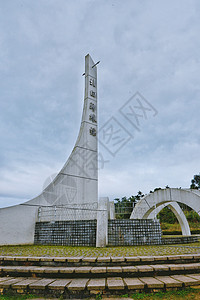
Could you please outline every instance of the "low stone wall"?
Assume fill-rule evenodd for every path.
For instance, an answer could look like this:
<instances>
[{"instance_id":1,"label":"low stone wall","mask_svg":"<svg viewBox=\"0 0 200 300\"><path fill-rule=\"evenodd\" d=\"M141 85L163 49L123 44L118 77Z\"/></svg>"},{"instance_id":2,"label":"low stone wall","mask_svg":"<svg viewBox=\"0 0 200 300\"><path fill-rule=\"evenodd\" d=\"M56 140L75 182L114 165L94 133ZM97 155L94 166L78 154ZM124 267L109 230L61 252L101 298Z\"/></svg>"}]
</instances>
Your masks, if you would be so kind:
<instances>
[{"instance_id":1,"label":"low stone wall","mask_svg":"<svg viewBox=\"0 0 200 300\"><path fill-rule=\"evenodd\" d=\"M199 240L198 236L181 236L179 237L168 237L162 238L162 243L163 245L174 244L181 244L194 243L199 241Z\"/></svg>"},{"instance_id":2,"label":"low stone wall","mask_svg":"<svg viewBox=\"0 0 200 300\"><path fill-rule=\"evenodd\" d=\"M108 246L114 246L145 245L162 244L161 237L162 232L161 231L159 220L141 219L131 219L127 220L123 219L124 220L108 220Z\"/></svg>"},{"instance_id":3,"label":"low stone wall","mask_svg":"<svg viewBox=\"0 0 200 300\"><path fill-rule=\"evenodd\" d=\"M124 219L122 220L108 220L108 246L125 246L148 245L182 244L198 242L198 237L196 236L162 237L162 235L159 220L140 219ZM96 242L97 220L77 220L75 221L66 221L46 222L37 222L35 226L35 230L34 243L44 245L55 245L78 246L96 246Z\"/></svg>"},{"instance_id":4,"label":"low stone wall","mask_svg":"<svg viewBox=\"0 0 200 300\"><path fill-rule=\"evenodd\" d=\"M56 245L79 246L96 246L96 220L78 220L74 221L57 221L53 223L51 222L37 222L35 226L35 231L34 242L35 244L50 245Z\"/></svg>"}]
</instances>

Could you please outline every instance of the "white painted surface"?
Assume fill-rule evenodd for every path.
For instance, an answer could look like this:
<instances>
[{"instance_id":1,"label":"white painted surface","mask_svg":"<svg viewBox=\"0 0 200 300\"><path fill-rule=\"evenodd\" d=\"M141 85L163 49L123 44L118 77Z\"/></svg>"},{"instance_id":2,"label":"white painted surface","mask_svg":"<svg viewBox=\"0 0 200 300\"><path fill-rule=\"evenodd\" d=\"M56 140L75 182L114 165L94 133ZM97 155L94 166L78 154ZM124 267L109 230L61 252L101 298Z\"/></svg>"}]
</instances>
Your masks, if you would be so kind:
<instances>
[{"instance_id":1,"label":"white painted surface","mask_svg":"<svg viewBox=\"0 0 200 300\"><path fill-rule=\"evenodd\" d=\"M108 242L108 208L109 198L107 197L101 197L99 200L99 204L98 209L99 209L97 213L97 226L96 243L96 247L106 247L106 246Z\"/></svg>"},{"instance_id":2,"label":"white painted surface","mask_svg":"<svg viewBox=\"0 0 200 300\"><path fill-rule=\"evenodd\" d=\"M115 208L114 201L110 201L109 204L109 219L113 220L114 218L115 220Z\"/></svg>"},{"instance_id":3,"label":"white painted surface","mask_svg":"<svg viewBox=\"0 0 200 300\"><path fill-rule=\"evenodd\" d=\"M5 245L28 244L33 244L34 240L34 236L35 222L37 219L37 207L23 206L18 205L12 207L0 209L0 245Z\"/></svg>"}]
</instances>

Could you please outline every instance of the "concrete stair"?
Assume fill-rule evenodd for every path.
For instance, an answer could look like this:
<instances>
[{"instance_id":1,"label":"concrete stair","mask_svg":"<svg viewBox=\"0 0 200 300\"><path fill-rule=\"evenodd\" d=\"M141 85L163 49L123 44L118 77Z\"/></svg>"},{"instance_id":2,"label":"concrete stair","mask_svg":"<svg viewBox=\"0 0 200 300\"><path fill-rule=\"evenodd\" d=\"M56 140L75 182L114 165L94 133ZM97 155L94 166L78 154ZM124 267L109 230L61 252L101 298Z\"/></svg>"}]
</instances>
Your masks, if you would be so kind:
<instances>
[{"instance_id":1,"label":"concrete stair","mask_svg":"<svg viewBox=\"0 0 200 300\"><path fill-rule=\"evenodd\" d=\"M16 257L0 256L0 294L5 294L9 293L18 294L34 294L40 296L54 297L73 298L77 297L80 298L93 296L98 293L107 295L112 294L129 294L135 291L144 291L149 292L157 290L180 289L189 286L200 286L200 254L192 254L190 255L158 256L116 257Z\"/></svg>"}]
</instances>

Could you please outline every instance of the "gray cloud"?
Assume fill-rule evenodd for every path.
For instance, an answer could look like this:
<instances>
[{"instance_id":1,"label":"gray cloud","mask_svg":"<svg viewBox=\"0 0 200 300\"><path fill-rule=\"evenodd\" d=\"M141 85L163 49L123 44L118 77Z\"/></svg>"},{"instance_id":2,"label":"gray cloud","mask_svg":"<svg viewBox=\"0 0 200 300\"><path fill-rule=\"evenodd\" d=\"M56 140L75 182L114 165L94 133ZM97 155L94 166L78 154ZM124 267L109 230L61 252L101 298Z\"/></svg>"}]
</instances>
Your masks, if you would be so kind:
<instances>
[{"instance_id":1,"label":"gray cloud","mask_svg":"<svg viewBox=\"0 0 200 300\"><path fill-rule=\"evenodd\" d=\"M140 132L135 132L133 139L113 158L100 147L101 151L110 162L99 173L100 182L99 187L100 195L114 197L136 194L139 189L146 193L158 186L189 186L191 177L200 171L199 153L200 149L199 116L200 105L199 72L200 68L199 55L200 44L199 33L200 24L199 17L200 5L197 0L188 1L184 0L166 1L100 1L35 1L30 3L24 0L2 2L0 14L0 87L1 91L0 104L0 137L1 141L0 154L0 207L30 199L40 192L46 177L59 171L71 151L79 129L83 102L84 78L81 76L84 70L84 56L89 52L94 60L101 60L98 70L99 114L100 127L113 115L131 131L131 126L126 120L122 120L118 110L138 90L158 111L158 115L142 123Z\"/></svg>"}]
</instances>

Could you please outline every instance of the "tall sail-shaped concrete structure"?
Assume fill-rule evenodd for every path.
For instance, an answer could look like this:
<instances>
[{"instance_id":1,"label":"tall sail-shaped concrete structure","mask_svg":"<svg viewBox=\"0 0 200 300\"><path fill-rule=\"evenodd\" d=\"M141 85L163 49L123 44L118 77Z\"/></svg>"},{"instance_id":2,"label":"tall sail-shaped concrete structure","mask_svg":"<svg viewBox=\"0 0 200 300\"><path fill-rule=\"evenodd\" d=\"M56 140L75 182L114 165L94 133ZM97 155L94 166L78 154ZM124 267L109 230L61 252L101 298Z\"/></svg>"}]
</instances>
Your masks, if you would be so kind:
<instances>
[{"instance_id":1,"label":"tall sail-shaped concrete structure","mask_svg":"<svg viewBox=\"0 0 200 300\"><path fill-rule=\"evenodd\" d=\"M70 156L62 169L55 178L44 190L39 196L22 204L11 207L0 209L0 244L14 244L33 243L34 239L34 232L35 224L38 220L38 218L43 217L43 212L48 212L47 219L49 221L52 215L59 220L63 219L68 220L78 219L82 220L87 219L96 218L96 211L98 203L98 159L97 130L97 68L89 54L85 58L85 91L83 112L79 134L77 140Z\"/></svg>"},{"instance_id":2,"label":"tall sail-shaped concrete structure","mask_svg":"<svg viewBox=\"0 0 200 300\"><path fill-rule=\"evenodd\" d=\"M37 203L41 201L47 205L59 206L66 205L76 205L97 204L98 200L98 177L97 154L97 68L94 63L89 54L85 58L85 86L84 105L80 129L78 137L73 150L65 165L53 181L43 192L39 197L39 199L34 199Z\"/></svg>"}]
</instances>

